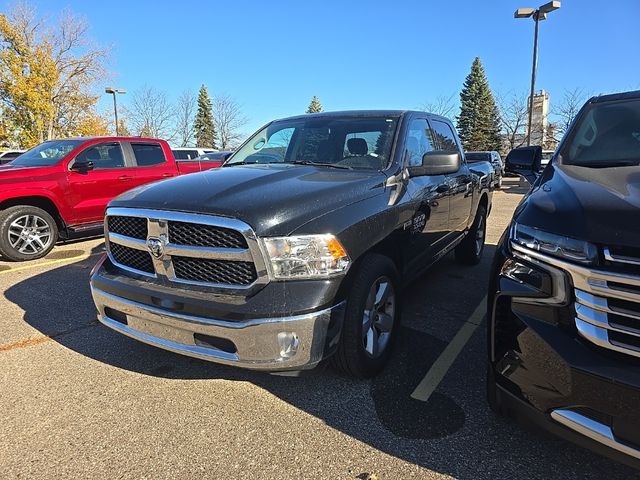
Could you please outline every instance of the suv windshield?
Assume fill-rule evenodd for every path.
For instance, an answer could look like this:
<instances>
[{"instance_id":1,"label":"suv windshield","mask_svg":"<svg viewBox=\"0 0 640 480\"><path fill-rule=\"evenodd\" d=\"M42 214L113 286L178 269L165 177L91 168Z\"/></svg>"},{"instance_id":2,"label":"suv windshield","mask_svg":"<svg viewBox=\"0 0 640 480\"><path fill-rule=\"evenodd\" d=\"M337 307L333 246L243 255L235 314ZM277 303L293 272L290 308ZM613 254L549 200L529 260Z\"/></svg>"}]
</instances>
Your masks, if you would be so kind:
<instances>
[{"instance_id":1,"label":"suv windshield","mask_svg":"<svg viewBox=\"0 0 640 480\"><path fill-rule=\"evenodd\" d=\"M469 153L465 153L465 158L469 163L473 163L483 161L491 161L491 156L489 153L479 152L467 152Z\"/></svg>"},{"instance_id":2,"label":"suv windshield","mask_svg":"<svg viewBox=\"0 0 640 480\"><path fill-rule=\"evenodd\" d=\"M82 140L56 140L45 142L27 151L11 162L12 166L50 166L57 163L68 154L83 142Z\"/></svg>"},{"instance_id":3,"label":"suv windshield","mask_svg":"<svg viewBox=\"0 0 640 480\"><path fill-rule=\"evenodd\" d=\"M274 122L254 135L242 148L235 153L225 165L287 163L316 164L328 167L381 170L385 168L389 162L394 135L398 121L397 117L328 117L299 118Z\"/></svg>"},{"instance_id":4,"label":"suv windshield","mask_svg":"<svg viewBox=\"0 0 640 480\"><path fill-rule=\"evenodd\" d=\"M602 167L640 164L640 99L610 102L594 103L586 107L566 141L560 153L562 164L576 165L591 167Z\"/></svg>"}]
</instances>

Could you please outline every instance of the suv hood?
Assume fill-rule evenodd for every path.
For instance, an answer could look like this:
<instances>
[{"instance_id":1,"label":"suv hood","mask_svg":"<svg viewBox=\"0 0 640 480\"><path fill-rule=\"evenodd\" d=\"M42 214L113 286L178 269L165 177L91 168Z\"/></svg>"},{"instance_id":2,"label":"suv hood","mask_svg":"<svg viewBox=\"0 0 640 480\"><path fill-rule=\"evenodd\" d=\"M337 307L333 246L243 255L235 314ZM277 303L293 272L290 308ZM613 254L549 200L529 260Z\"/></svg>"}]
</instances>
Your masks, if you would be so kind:
<instances>
[{"instance_id":1,"label":"suv hood","mask_svg":"<svg viewBox=\"0 0 640 480\"><path fill-rule=\"evenodd\" d=\"M592 168L569 165L553 164L549 165L530 193L519 206L514 217L517 222L547 231L604 245L636 246L640 244L640 166L602 168Z\"/></svg>"},{"instance_id":2,"label":"suv hood","mask_svg":"<svg viewBox=\"0 0 640 480\"><path fill-rule=\"evenodd\" d=\"M251 165L227 167L183 176L133 189L112 201L109 206L118 207L160 209L217 215L240 219L252 226L258 236L287 235L301 225L331 211L384 192L385 175L376 171L340 170L323 167L272 164L268 165Z\"/></svg>"}]
</instances>

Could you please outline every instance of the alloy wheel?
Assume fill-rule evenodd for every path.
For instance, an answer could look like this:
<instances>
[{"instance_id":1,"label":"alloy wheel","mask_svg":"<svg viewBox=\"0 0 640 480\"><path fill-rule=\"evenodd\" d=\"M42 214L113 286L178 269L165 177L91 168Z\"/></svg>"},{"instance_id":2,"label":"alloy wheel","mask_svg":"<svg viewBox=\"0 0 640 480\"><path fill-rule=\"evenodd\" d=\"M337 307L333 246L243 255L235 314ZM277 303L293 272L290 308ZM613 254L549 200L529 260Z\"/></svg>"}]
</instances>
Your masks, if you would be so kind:
<instances>
[{"instance_id":1,"label":"alloy wheel","mask_svg":"<svg viewBox=\"0 0 640 480\"><path fill-rule=\"evenodd\" d=\"M372 284L367 299L363 315L362 330L362 338L364 350L368 356L375 358L380 357L385 351L388 345L395 319L396 298L394 288L389 278L385 276L381 276Z\"/></svg>"},{"instance_id":2,"label":"alloy wheel","mask_svg":"<svg viewBox=\"0 0 640 480\"><path fill-rule=\"evenodd\" d=\"M32 214L28 214L17 217L9 226L8 231L8 240L11 247L20 253L26 255L35 255L43 251L49 247L53 239L51 226L42 217Z\"/></svg>"}]
</instances>

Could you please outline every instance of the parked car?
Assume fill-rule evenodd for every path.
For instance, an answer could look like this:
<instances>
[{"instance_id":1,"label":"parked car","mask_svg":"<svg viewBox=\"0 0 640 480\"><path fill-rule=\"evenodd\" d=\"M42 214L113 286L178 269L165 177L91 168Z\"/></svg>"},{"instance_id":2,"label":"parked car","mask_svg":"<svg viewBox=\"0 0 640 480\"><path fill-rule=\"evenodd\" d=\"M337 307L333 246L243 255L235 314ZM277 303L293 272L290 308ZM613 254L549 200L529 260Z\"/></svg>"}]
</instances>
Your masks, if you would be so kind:
<instances>
[{"instance_id":1,"label":"parked car","mask_svg":"<svg viewBox=\"0 0 640 480\"><path fill-rule=\"evenodd\" d=\"M215 153L218 151L214 149L183 147L172 148L173 155L176 160L193 160L200 156L211 153Z\"/></svg>"},{"instance_id":2,"label":"parked car","mask_svg":"<svg viewBox=\"0 0 640 480\"><path fill-rule=\"evenodd\" d=\"M547 166L551 159L554 153L554 150L543 149L541 153L541 164L540 169L543 170Z\"/></svg>"},{"instance_id":3,"label":"parked car","mask_svg":"<svg viewBox=\"0 0 640 480\"><path fill-rule=\"evenodd\" d=\"M151 345L211 361L260 370L277 371L311 369L326 357L338 368L356 377L369 377L380 371L389 357L399 318L399 298L403 283L410 281L451 250L462 264L477 264L484 250L486 218L490 210L492 193L466 163L454 128L448 119L428 113L400 111L362 111L312 114L275 121L258 131L218 169L130 191L111 202L107 211L107 252L91 275L91 290L103 325ZM253 155L269 151L256 163Z\"/></svg>"},{"instance_id":4,"label":"parked car","mask_svg":"<svg viewBox=\"0 0 640 480\"><path fill-rule=\"evenodd\" d=\"M19 156L23 153L24 153L24 150L6 150L1 152L0 153L0 165L5 164L10 162Z\"/></svg>"},{"instance_id":5,"label":"parked car","mask_svg":"<svg viewBox=\"0 0 640 480\"><path fill-rule=\"evenodd\" d=\"M554 433L595 451L640 468L640 97L639 91L591 98L582 109L560 145L557 154L538 178L516 211L512 223L498 244L489 291L488 328L489 350L487 383L489 403L495 411L534 423ZM517 164L507 160L507 169L533 179L539 170L538 152L528 149L519 152Z\"/></svg>"},{"instance_id":6,"label":"parked car","mask_svg":"<svg viewBox=\"0 0 640 480\"><path fill-rule=\"evenodd\" d=\"M496 151L476 151L472 152L466 152L465 155L468 163L472 164L476 162L488 162L493 166L492 181L492 186L499 189L502 185L502 180L505 172L504 169L504 164L499 153Z\"/></svg>"},{"instance_id":7,"label":"parked car","mask_svg":"<svg viewBox=\"0 0 640 480\"><path fill-rule=\"evenodd\" d=\"M134 187L183 174L220 166L220 161L200 162L176 162L167 143L163 140L135 137L97 137L47 141L26 152L10 163L0 167L0 254L3 259L21 261L39 258L47 254L54 246L57 240L102 233L105 207L110 199Z\"/></svg>"},{"instance_id":8,"label":"parked car","mask_svg":"<svg viewBox=\"0 0 640 480\"><path fill-rule=\"evenodd\" d=\"M228 159L233 153L233 151L226 150L224 151L217 151L210 153L206 153L195 158L196 161L218 161L222 163Z\"/></svg>"}]
</instances>

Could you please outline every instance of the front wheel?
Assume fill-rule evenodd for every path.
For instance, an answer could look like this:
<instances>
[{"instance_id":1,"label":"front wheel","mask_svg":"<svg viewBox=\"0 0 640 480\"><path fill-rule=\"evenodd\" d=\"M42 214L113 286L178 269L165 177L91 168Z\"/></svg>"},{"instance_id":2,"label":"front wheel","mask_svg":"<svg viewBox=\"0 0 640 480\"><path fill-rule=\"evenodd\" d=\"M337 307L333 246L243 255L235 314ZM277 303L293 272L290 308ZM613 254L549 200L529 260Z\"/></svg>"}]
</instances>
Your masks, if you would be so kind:
<instances>
[{"instance_id":1,"label":"front wheel","mask_svg":"<svg viewBox=\"0 0 640 480\"><path fill-rule=\"evenodd\" d=\"M33 206L23 205L8 208L0 212L0 256L13 261L25 261L40 258L49 253L56 243L58 235L58 230L56 222L50 214L44 210Z\"/></svg>"},{"instance_id":2,"label":"front wheel","mask_svg":"<svg viewBox=\"0 0 640 480\"><path fill-rule=\"evenodd\" d=\"M482 205L478 207L473 225L461 243L455 248L455 257L458 262L469 265L475 265L480 262L484 250L486 231L486 208Z\"/></svg>"},{"instance_id":3,"label":"front wheel","mask_svg":"<svg viewBox=\"0 0 640 480\"><path fill-rule=\"evenodd\" d=\"M398 295L399 275L393 262L387 257L377 254L370 254L363 258L353 281L348 298L340 343L336 352L331 359L332 366L348 375L359 378L366 378L374 376L382 370L390 357L392 343L398 326L399 313L398 304Z\"/></svg>"}]
</instances>

